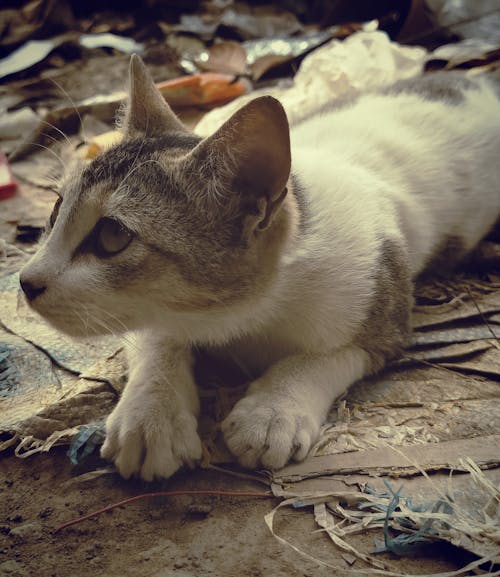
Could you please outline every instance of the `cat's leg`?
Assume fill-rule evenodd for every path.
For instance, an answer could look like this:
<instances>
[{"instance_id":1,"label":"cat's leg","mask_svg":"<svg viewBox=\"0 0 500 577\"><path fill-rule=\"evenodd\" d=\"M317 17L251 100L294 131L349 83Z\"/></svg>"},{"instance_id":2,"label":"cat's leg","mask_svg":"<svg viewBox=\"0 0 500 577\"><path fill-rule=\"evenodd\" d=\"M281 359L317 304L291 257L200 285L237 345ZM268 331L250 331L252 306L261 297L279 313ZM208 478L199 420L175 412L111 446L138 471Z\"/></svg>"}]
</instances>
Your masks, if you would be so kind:
<instances>
[{"instance_id":1,"label":"cat's leg","mask_svg":"<svg viewBox=\"0 0 500 577\"><path fill-rule=\"evenodd\" d=\"M334 400L342 394L351 384L371 371L373 367L372 357L360 347L348 346L329 355L300 355L284 358L274 365L260 378L252 383L246 396L237 403L222 425L226 442L232 453L236 455L242 465L252 468L260 464L268 468L275 469L283 466L292 458L303 460L317 438L321 427Z\"/></svg>"},{"instance_id":2,"label":"cat's leg","mask_svg":"<svg viewBox=\"0 0 500 577\"><path fill-rule=\"evenodd\" d=\"M129 379L121 398L106 422L106 439L101 451L103 457L114 462L122 476L127 478L136 473L146 481L157 477L167 478L184 464L191 466L201 458L202 451L201 442L197 432L197 417L199 410L199 400L192 372L191 352L186 348L151 333L145 333L137 336L128 347Z\"/></svg>"},{"instance_id":3,"label":"cat's leg","mask_svg":"<svg viewBox=\"0 0 500 577\"><path fill-rule=\"evenodd\" d=\"M247 396L237 403L222 425L228 447L239 459L244 466L253 467L259 463L269 468L281 468L291 458L298 460L305 458L311 446L317 439L319 431L333 402L353 383L366 375L381 370L388 359L397 354L407 340L410 330L410 314L412 302L412 284L407 263L406 247L397 239L387 239L381 247L371 305L367 310L365 319L351 343L326 354L298 355L284 358L275 364L250 386Z\"/></svg>"}]
</instances>

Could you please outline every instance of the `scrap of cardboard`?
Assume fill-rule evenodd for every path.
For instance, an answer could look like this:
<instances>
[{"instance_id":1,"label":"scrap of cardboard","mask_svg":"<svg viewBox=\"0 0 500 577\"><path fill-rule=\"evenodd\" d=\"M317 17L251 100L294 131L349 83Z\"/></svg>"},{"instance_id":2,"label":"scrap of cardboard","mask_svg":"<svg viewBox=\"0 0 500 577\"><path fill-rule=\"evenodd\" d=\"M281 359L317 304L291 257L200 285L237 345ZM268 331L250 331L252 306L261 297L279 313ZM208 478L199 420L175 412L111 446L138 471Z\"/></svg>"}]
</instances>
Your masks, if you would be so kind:
<instances>
[{"instance_id":1,"label":"scrap of cardboard","mask_svg":"<svg viewBox=\"0 0 500 577\"><path fill-rule=\"evenodd\" d=\"M282 484L296 482L308 478L323 475L362 473L370 475L378 475L389 474L395 477L416 475L420 470L459 469L459 460L466 456L471 456L479 466L486 467L498 464L500 460L500 435L492 435L485 437L478 437L470 439L463 439L434 443L396 447L388 446L378 448L332 455L325 455L310 458L303 462L289 465L273 474L273 482Z\"/></svg>"}]
</instances>

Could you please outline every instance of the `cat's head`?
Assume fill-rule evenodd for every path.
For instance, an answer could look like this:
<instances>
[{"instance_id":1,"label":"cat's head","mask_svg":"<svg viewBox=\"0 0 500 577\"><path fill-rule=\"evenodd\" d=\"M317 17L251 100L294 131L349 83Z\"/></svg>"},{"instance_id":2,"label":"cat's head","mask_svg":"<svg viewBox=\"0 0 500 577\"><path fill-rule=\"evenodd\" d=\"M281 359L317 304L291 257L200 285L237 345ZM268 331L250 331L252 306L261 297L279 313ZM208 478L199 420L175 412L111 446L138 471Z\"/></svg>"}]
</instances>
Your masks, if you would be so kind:
<instances>
[{"instance_id":1,"label":"cat's head","mask_svg":"<svg viewBox=\"0 0 500 577\"><path fill-rule=\"evenodd\" d=\"M176 117L158 91L140 58L133 56L130 68L130 95L123 122L123 140L82 168L66 176L61 193L38 251L20 272L21 285L31 307L62 331L74 335L98 334L136 329L199 312L208 319L211 311L219 317L258 299L272 280L289 227L284 201L290 170L290 146L287 119L281 105L270 97L257 98L234 114L216 133L204 140L189 132Z\"/></svg>"}]
</instances>

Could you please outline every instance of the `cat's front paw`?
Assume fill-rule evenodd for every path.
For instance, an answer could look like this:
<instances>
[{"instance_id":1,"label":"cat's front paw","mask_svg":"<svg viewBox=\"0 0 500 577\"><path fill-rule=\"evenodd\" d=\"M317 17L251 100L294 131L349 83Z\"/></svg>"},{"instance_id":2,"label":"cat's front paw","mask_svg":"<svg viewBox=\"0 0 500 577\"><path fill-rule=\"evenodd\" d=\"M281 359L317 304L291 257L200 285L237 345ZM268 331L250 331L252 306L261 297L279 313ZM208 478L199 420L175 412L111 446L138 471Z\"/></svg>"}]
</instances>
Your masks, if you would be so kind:
<instances>
[{"instance_id":1,"label":"cat's front paw","mask_svg":"<svg viewBox=\"0 0 500 577\"><path fill-rule=\"evenodd\" d=\"M229 415L222 424L222 428L227 446L243 466L250 468L254 468L260 464L268 469L278 469L282 467L292 458L299 461L304 459L318 436L321 423L303 407L297 402L264 391L260 391L255 393L251 393L237 403Z\"/></svg>"},{"instance_id":2,"label":"cat's front paw","mask_svg":"<svg viewBox=\"0 0 500 577\"><path fill-rule=\"evenodd\" d=\"M136 475L149 482L155 478L167 478L184 465L193 466L202 457L202 446L197 430L197 418L191 413L182 409L174 411L171 403L162 402L157 399L132 399L122 398L106 421L106 439L101 451L101 457L114 462L121 475L125 478Z\"/></svg>"}]
</instances>

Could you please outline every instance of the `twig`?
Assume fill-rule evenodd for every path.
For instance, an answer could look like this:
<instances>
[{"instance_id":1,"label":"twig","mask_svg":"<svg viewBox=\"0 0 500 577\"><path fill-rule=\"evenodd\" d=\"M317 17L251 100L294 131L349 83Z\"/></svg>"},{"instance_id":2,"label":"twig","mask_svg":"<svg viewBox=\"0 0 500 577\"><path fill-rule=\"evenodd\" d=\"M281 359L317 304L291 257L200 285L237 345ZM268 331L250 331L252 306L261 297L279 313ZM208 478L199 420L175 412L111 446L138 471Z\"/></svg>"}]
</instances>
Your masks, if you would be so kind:
<instances>
[{"instance_id":1,"label":"twig","mask_svg":"<svg viewBox=\"0 0 500 577\"><path fill-rule=\"evenodd\" d=\"M400 357L403 359L411 360L413 362L417 364L421 364L452 373L462 378L469 380L469 376L462 373L457 370L448 368L433 362L424 359L420 359L409 354L405 354Z\"/></svg>"},{"instance_id":2,"label":"twig","mask_svg":"<svg viewBox=\"0 0 500 577\"><path fill-rule=\"evenodd\" d=\"M482 320L492 335L495 340L500 344L500 340L498 336L496 335L488 321L484 315L480 308L469 287L466 287L468 294L480 316Z\"/></svg>"}]
</instances>

